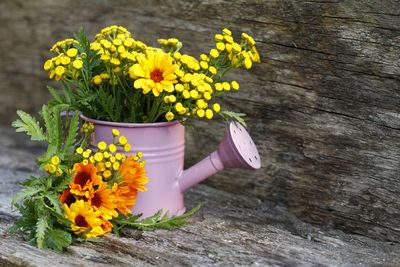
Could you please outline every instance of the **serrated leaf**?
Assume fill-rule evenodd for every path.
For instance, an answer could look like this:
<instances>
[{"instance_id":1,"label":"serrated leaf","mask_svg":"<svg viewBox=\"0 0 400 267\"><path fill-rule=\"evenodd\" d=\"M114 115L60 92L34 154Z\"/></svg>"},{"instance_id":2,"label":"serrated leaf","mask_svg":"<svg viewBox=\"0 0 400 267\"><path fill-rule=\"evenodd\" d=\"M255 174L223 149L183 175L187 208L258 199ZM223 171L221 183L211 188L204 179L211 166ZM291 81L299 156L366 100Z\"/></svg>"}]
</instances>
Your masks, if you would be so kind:
<instances>
[{"instance_id":1,"label":"serrated leaf","mask_svg":"<svg viewBox=\"0 0 400 267\"><path fill-rule=\"evenodd\" d=\"M247 127L247 125L242 117L246 116L246 114L244 113L238 113L230 111L222 111L218 112L218 114L225 119L227 119L227 117L231 118L235 120L241 124L245 127Z\"/></svg>"},{"instance_id":2,"label":"serrated leaf","mask_svg":"<svg viewBox=\"0 0 400 267\"><path fill-rule=\"evenodd\" d=\"M61 94L55 89L53 87L49 86L47 86L47 87L49 91L57 102L61 104L61 103L65 103L65 101Z\"/></svg>"},{"instance_id":3,"label":"serrated leaf","mask_svg":"<svg viewBox=\"0 0 400 267\"><path fill-rule=\"evenodd\" d=\"M65 231L58 229L49 229L48 232L48 238L46 244L49 248L52 248L61 252L63 248L68 246L72 243L72 239L71 234Z\"/></svg>"},{"instance_id":4,"label":"serrated leaf","mask_svg":"<svg viewBox=\"0 0 400 267\"><path fill-rule=\"evenodd\" d=\"M35 236L38 248L41 249L44 247L44 240L45 242L47 224L44 217L42 216L41 218L40 216L36 224L36 231Z\"/></svg>"},{"instance_id":5,"label":"serrated leaf","mask_svg":"<svg viewBox=\"0 0 400 267\"><path fill-rule=\"evenodd\" d=\"M69 127L67 139L66 139L64 147L64 153L69 154L72 152L73 154L74 145L76 138L78 134L79 128L79 114L77 113L75 113L71 119L70 125Z\"/></svg>"},{"instance_id":6,"label":"serrated leaf","mask_svg":"<svg viewBox=\"0 0 400 267\"><path fill-rule=\"evenodd\" d=\"M23 189L13 198L13 199L11 203L11 207L13 207L18 200L23 199L27 199L37 194L43 190L40 188L28 187Z\"/></svg>"},{"instance_id":7,"label":"serrated leaf","mask_svg":"<svg viewBox=\"0 0 400 267\"><path fill-rule=\"evenodd\" d=\"M56 212L61 213L62 213L61 204L61 202L58 196L55 194L51 192L46 192L46 194L44 194L44 197L48 199L53 206Z\"/></svg>"},{"instance_id":8,"label":"serrated leaf","mask_svg":"<svg viewBox=\"0 0 400 267\"><path fill-rule=\"evenodd\" d=\"M25 112L18 109L17 113L21 119L22 120L17 120L12 123L12 126L15 127L17 132L26 132L27 134L31 136L31 140L42 141L46 139L46 135L44 133L37 120Z\"/></svg>"}]
</instances>

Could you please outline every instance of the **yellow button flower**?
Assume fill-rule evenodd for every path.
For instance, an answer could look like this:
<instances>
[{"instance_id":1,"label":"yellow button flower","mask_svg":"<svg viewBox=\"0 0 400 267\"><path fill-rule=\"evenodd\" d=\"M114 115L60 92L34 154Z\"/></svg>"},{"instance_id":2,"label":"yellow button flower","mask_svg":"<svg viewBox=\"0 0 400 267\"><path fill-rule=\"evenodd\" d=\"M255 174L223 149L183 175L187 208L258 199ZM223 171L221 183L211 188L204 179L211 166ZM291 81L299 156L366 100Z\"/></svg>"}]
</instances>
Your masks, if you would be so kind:
<instances>
[{"instance_id":1,"label":"yellow button flower","mask_svg":"<svg viewBox=\"0 0 400 267\"><path fill-rule=\"evenodd\" d=\"M245 63L245 68L248 69L250 69L252 66L252 62L250 58L245 58L244 65Z\"/></svg>"},{"instance_id":2,"label":"yellow button flower","mask_svg":"<svg viewBox=\"0 0 400 267\"><path fill-rule=\"evenodd\" d=\"M200 63L200 67L203 69L208 69L208 63L205 61L201 61Z\"/></svg>"},{"instance_id":3,"label":"yellow button flower","mask_svg":"<svg viewBox=\"0 0 400 267\"><path fill-rule=\"evenodd\" d=\"M198 96L199 95L197 90L191 90L190 93L191 98L192 98L196 99Z\"/></svg>"},{"instance_id":4,"label":"yellow button flower","mask_svg":"<svg viewBox=\"0 0 400 267\"><path fill-rule=\"evenodd\" d=\"M95 77L94 75L93 82L94 84L98 85L102 83L102 80L100 75L96 75Z\"/></svg>"},{"instance_id":5,"label":"yellow button flower","mask_svg":"<svg viewBox=\"0 0 400 267\"><path fill-rule=\"evenodd\" d=\"M120 165L120 163L118 162L114 162L112 166L115 171L117 171L119 169Z\"/></svg>"},{"instance_id":6,"label":"yellow button flower","mask_svg":"<svg viewBox=\"0 0 400 267\"><path fill-rule=\"evenodd\" d=\"M59 157L55 155L55 157L54 155L51 159L51 163L56 166L60 163L60 161Z\"/></svg>"},{"instance_id":7,"label":"yellow button flower","mask_svg":"<svg viewBox=\"0 0 400 267\"><path fill-rule=\"evenodd\" d=\"M93 156L91 156L90 155L89 160L91 163L95 163L95 160Z\"/></svg>"},{"instance_id":8,"label":"yellow button flower","mask_svg":"<svg viewBox=\"0 0 400 267\"><path fill-rule=\"evenodd\" d=\"M57 169L56 171L56 175L59 176L61 176L63 173L61 169Z\"/></svg>"},{"instance_id":9,"label":"yellow button flower","mask_svg":"<svg viewBox=\"0 0 400 267\"><path fill-rule=\"evenodd\" d=\"M204 117L205 113L206 112L202 109L198 109L196 113L199 118L200 116L200 118Z\"/></svg>"},{"instance_id":10,"label":"yellow button flower","mask_svg":"<svg viewBox=\"0 0 400 267\"><path fill-rule=\"evenodd\" d=\"M111 177L112 174L111 171L107 170L103 172L103 176L105 179L109 179L107 178Z\"/></svg>"},{"instance_id":11,"label":"yellow button flower","mask_svg":"<svg viewBox=\"0 0 400 267\"><path fill-rule=\"evenodd\" d=\"M220 105L217 103L216 102L213 106L213 110L216 112L219 112L220 110Z\"/></svg>"},{"instance_id":12,"label":"yellow button flower","mask_svg":"<svg viewBox=\"0 0 400 267\"><path fill-rule=\"evenodd\" d=\"M210 54L211 57L213 58L217 58L219 55L219 53L217 49L211 49Z\"/></svg>"},{"instance_id":13,"label":"yellow button flower","mask_svg":"<svg viewBox=\"0 0 400 267\"><path fill-rule=\"evenodd\" d=\"M75 57L77 55L78 51L76 48L71 48L67 50L67 56L71 58Z\"/></svg>"},{"instance_id":14,"label":"yellow button flower","mask_svg":"<svg viewBox=\"0 0 400 267\"><path fill-rule=\"evenodd\" d=\"M89 163L90 162L86 159L85 158L82 162L83 165L88 165Z\"/></svg>"},{"instance_id":15,"label":"yellow button flower","mask_svg":"<svg viewBox=\"0 0 400 267\"><path fill-rule=\"evenodd\" d=\"M124 146L124 150L127 152L129 152L131 148L131 145L129 144L125 144Z\"/></svg>"},{"instance_id":16,"label":"yellow button flower","mask_svg":"<svg viewBox=\"0 0 400 267\"><path fill-rule=\"evenodd\" d=\"M52 64L52 60L47 60L44 65L44 70L46 70L46 71L50 69L51 68L53 63Z\"/></svg>"},{"instance_id":17,"label":"yellow button flower","mask_svg":"<svg viewBox=\"0 0 400 267\"><path fill-rule=\"evenodd\" d=\"M225 49L225 44L222 42L218 42L216 45L217 50L222 51Z\"/></svg>"},{"instance_id":18,"label":"yellow button flower","mask_svg":"<svg viewBox=\"0 0 400 267\"><path fill-rule=\"evenodd\" d=\"M120 136L119 139L119 141L118 141L121 145L125 145L127 142L127 138L124 136Z\"/></svg>"},{"instance_id":19,"label":"yellow button flower","mask_svg":"<svg viewBox=\"0 0 400 267\"><path fill-rule=\"evenodd\" d=\"M225 28L222 30L223 34L227 35L231 35L232 34L230 30L226 28Z\"/></svg>"},{"instance_id":20,"label":"yellow button flower","mask_svg":"<svg viewBox=\"0 0 400 267\"><path fill-rule=\"evenodd\" d=\"M220 34L216 34L215 37L215 41L219 42L223 40L223 35Z\"/></svg>"},{"instance_id":21,"label":"yellow button flower","mask_svg":"<svg viewBox=\"0 0 400 267\"><path fill-rule=\"evenodd\" d=\"M213 111L211 109L207 109L205 112L205 115L207 119L211 119L213 116Z\"/></svg>"},{"instance_id":22,"label":"yellow button flower","mask_svg":"<svg viewBox=\"0 0 400 267\"><path fill-rule=\"evenodd\" d=\"M98 152L96 154L95 152L94 158L97 162L101 162L102 161L104 157L102 153Z\"/></svg>"},{"instance_id":23,"label":"yellow button flower","mask_svg":"<svg viewBox=\"0 0 400 267\"><path fill-rule=\"evenodd\" d=\"M174 114L171 112L167 112L165 116L165 118L169 121L173 120L174 118Z\"/></svg>"},{"instance_id":24,"label":"yellow button flower","mask_svg":"<svg viewBox=\"0 0 400 267\"><path fill-rule=\"evenodd\" d=\"M120 132L116 129L112 129L112 134L115 136L119 136L120 134Z\"/></svg>"},{"instance_id":25,"label":"yellow button flower","mask_svg":"<svg viewBox=\"0 0 400 267\"><path fill-rule=\"evenodd\" d=\"M230 91L231 87L229 83L227 82L223 82L222 85L224 90L226 91Z\"/></svg>"},{"instance_id":26,"label":"yellow button flower","mask_svg":"<svg viewBox=\"0 0 400 267\"><path fill-rule=\"evenodd\" d=\"M183 98L188 99L190 96L190 94L188 90L184 90L182 93Z\"/></svg>"},{"instance_id":27,"label":"yellow button flower","mask_svg":"<svg viewBox=\"0 0 400 267\"><path fill-rule=\"evenodd\" d=\"M239 85L238 82L234 81L232 81L231 84L231 88L235 90L238 90L239 89Z\"/></svg>"},{"instance_id":28,"label":"yellow button flower","mask_svg":"<svg viewBox=\"0 0 400 267\"><path fill-rule=\"evenodd\" d=\"M117 149L117 148L114 144L110 144L109 146L109 150L111 153L115 153Z\"/></svg>"},{"instance_id":29,"label":"yellow button flower","mask_svg":"<svg viewBox=\"0 0 400 267\"><path fill-rule=\"evenodd\" d=\"M118 153L116 153L115 157L119 162L122 158L122 154Z\"/></svg>"},{"instance_id":30,"label":"yellow button flower","mask_svg":"<svg viewBox=\"0 0 400 267\"><path fill-rule=\"evenodd\" d=\"M141 158L143 157L143 153L142 152L138 152L137 155L140 159Z\"/></svg>"},{"instance_id":31,"label":"yellow button flower","mask_svg":"<svg viewBox=\"0 0 400 267\"><path fill-rule=\"evenodd\" d=\"M82 154L83 152L83 148L82 147L78 147L76 150L77 155L78 154Z\"/></svg>"},{"instance_id":32,"label":"yellow button flower","mask_svg":"<svg viewBox=\"0 0 400 267\"><path fill-rule=\"evenodd\" d=\"M222 91L223 89L223 87L221 83L216 83L215 86L216 91Z\"/></svg>"},{"instance_id":33,"label":"yellow button flower","mask_svg":"<svg viewBox=\"0 0 400 267\"><path fill-rule=\"evenodd\" d=\"M209 72L213 75L215 75L217 73L217 69L213 66L210 66L209 68Z\"/></svg>"},{"instance_id":34,"label":"yellow button flower","mask_svg":"<svg viewBox=\"0 0 400 267\"><path fill-rule=\"evenodd\" d=\"M65 70L65 68L61 66L57 66L55 70L55 74L59 76L62 76L64 74Z\"/></svg>"},{"instance_id":35,"label":"yellow button flower","mask_svg":"<svg viewBox=\"0 0 400 267\"><path fill-rule=\"evenodd\" d=\"M175 95L170 95L169 98L169 102L171 103L175 103L177 99L176 99Z\"/></svg>"},{"instance_id":36,"label":"yellow button flower","mask_svg":"<svg viewBox=\"0 0 400 267\"><path fill-rule=\"evenodd\" d=\"M98 146L99 150L106 150L107 148L107 144L103 141L102 141L98 143Z\"/></svg>"},{"instance_id":37,"label":"yellow button flower","mask_svg":"<svg viewBox=\"0 0 400 267\"><path fill-rule=\"evenodd\" d=\"M81 69L83 65L83 62L81 60L77 59L78 60L74 60L73 63L73 67L77 69Z\"/></svg>"},{"instance_id":38,"label":"yellow button flower","mask_svg":"<svg viewBox=\"0 0 400 267\"><path fill-rule=\"evenodd\" d=\"M89 159L90 154L91 153L89 153L86 151L82 153L82 156L87 159L88 157Z\"/></svg>"}]
</instances>

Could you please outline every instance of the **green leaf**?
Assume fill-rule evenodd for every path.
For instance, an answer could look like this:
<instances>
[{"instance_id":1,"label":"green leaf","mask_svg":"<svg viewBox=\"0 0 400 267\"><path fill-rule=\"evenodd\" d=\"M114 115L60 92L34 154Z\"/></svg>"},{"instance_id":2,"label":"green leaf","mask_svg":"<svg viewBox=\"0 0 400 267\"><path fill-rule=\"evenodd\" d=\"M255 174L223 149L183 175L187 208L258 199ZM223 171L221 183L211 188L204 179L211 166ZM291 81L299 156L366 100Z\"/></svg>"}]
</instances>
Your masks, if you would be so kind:
<instances>
[{"instance_id":1,"label":"green leaf","mask_svg":"<svg viewBox=\"0 0 400 267\"><path fill-rule=\"evenodd\" d=\"M46 192L44 195L44 197L48 199L54 208L58 213L62 213L61 204L59 197L54 193L52 192Z\"/></svg>"},{"instance_id":2,"label":"green leaf","mask_svg":"<svg viewBox=\"0 0 400 267\"><path fill-rule=\"evenodd\" d=\"M74 144L79 131L79 115L76 111L71 120L68 132L68 134L67 138L65 142L64 149L64 153L67 154L74 153Z\"/></svg>"},{"instance_id":3,"label":"green leaf","mask_svg":"<svg viewBox=\"0 0 400 267\"><path fill-rule=\"evenodd\" d=\"M247 127L246 123L245 122L242 117L246 116L246 114L244 113L238 113L230 111L221 111L217 113L225 119L228 120L228 117L233 119L240 123L241 124L245 127Z\"/></svg>"},{"instance_id":4,"label":"green leaf","mask_svg":"<svg viewBox=\"0 0 400 267\"><path fill-rule=\"evenodd\" d=\"M53 121L51 117L51 113L48 107L49 106L43 105L42 109L40 113L44 121L48 136L48 140L47 140L49 144L55 144L55 139L56 131L54 126L53 125Z\"/></svg>"},{"instance_id":5,"label":"green leaf","mask_svg":"<svg viewBox=\"0 0 400 267\"><path fill-rule=\"evenodd\" d=\"M57 90L50 86L47 86L47 87L49 91L57 102L61 104L64 103L65 103L65 101L61 94L57 92Z\"/></svg>"},{"instance_id":6,"label":"green leaf","mask_svg":"<svg viewBox=\"0 0 400 267\"><path fill-rule=\"evenodd\" d=\"M18 109L17 113L21 119L22 120L17 120L12 123L12 126L16 128L16 132L25 132L29 135L31 136L31 140L34 140L41 141L46 139L46 136L40 126L37 120L28 114L23 111L19 110Z\"/></svg>"},{"instance_id":7,"label":"green leaf","mask_svg":"<svg viewBox=\"0 0 400 267\"><path fill-rule=\"evenodd\" d=\"M37 194L43 190L40 188L31 187L27 187L27 188L22 189L13 199L11 203L11 207L13 207L18 200L23 199L27 199Z\"/></svg>"},{"instance_id":8,"label":"green leaf","mask_svg":"<svg viewBox=\"0 0 400 267\"><path fill-rule=\"evenodd\" d=\"M38 248L40 249L44 247L44 240L45 242L47 224L45 219L43 216L39 218L36 224L36 232L35 236Z\"/></svg>"},{"instance_id":9,"label":"green leaf","mask_svg":"<svg viewBox=\"0 0 400 267\"><path fill-rule=\"evenodd\" d=\"M48 238L46 244L48 247L56 250L62 252L63 248L68 246L72 243L72 239L71 234L63 230L57 229L48 229Z\"/></svg>"},{"instance_id":10,"label":"green leaf","mask_svg":"<svg viewBox=\"0 0 400 267\"><path fill-rule=\"evenodd\" d=\"M170 230L182 225L186 223L183 219L191 215L198 210L201 206L200 202L197 207L186 213L182 215L169 218L169 211L167 211L160 221L160 217L163 211L160 210L154 215L137 222L132 221L131 218L127 219L117 219L121 217L114 218L111 222L114 226L119 225L119 228L126 226L130 226L140 230L148 231L158 229L165 229Z\"/></svg>"}]
</instances>

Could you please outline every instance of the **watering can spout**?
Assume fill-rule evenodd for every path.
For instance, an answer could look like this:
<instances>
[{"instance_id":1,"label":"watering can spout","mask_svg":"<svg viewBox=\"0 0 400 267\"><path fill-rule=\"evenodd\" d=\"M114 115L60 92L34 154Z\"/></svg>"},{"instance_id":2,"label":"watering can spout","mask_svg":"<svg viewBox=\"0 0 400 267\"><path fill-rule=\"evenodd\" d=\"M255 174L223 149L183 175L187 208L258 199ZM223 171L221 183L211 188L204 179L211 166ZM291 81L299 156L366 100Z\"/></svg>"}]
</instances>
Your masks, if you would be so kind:
<instances>
[{"instance_id":1,"label":"watering can spout","mask_svg":"<svg viewBox=\"0 0 400 267\"><path fill-rule=\"evenodd\" d=\"M261 166L260 157L256 147L250 136L242 125L237 122L231 122L224 138L217 150L213 152L204 159L188 169L182 172L179 178L180 191L183 192L214 174L227 168L259 169Z\"/></svg>"}]
</instances>

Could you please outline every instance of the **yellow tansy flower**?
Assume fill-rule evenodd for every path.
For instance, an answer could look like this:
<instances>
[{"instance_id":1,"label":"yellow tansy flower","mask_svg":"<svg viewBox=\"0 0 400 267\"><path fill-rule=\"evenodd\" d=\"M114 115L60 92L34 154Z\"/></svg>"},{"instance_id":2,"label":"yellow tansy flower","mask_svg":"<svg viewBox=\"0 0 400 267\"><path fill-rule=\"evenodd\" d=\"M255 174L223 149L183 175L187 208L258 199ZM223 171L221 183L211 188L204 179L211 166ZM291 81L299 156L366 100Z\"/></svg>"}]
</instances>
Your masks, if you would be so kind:
<instances>
[{"instance_id":1,"label":"yellow tansy flower","mask_svg":"<svg viewBox=\"0 0 400 267\"><path fill-rule=\"evenodd\" d=\"M77 69L81 69L83 65L83 62L81 60L77 59L78 60L74 60L73 63L73 67Z\"/></svg>"},{"instance_id":2,"label":"yellow tansy flower","mask_svg":"<svg viewBox=\"0 0 400 267\"><path fill-rule=\"evenodd\" d=\"M77 55L78 51L76 48L71 48L67 50L67 56L71 58L75 57Z\"/></svg>"}]
</instances>

